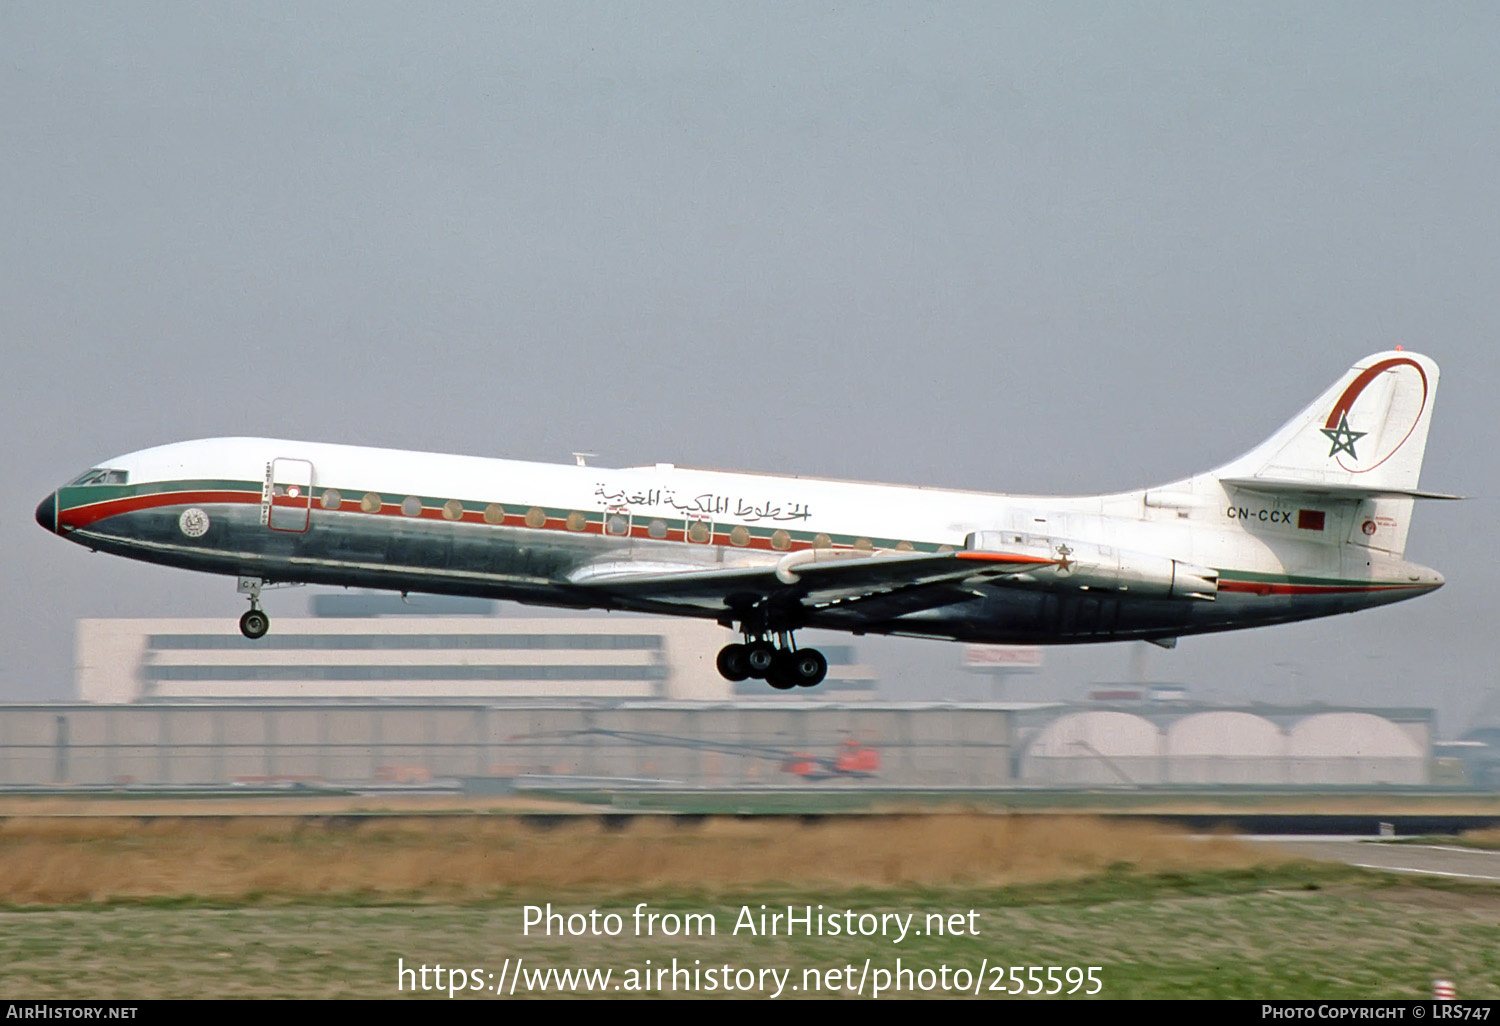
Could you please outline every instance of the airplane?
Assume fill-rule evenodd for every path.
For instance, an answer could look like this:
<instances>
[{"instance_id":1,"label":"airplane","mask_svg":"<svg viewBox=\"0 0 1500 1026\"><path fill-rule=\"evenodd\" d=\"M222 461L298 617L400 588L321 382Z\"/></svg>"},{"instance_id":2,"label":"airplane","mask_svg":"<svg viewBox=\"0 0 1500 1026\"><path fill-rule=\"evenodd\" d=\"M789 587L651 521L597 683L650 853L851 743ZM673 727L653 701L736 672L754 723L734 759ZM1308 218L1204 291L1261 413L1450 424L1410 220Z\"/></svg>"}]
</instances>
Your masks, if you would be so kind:
<instances>
[{"instance_id":1,"label":"airplane","mask_svg":"<svg viewBox=\"0 0 1500 1026\"><path fill-rule=\"evenodd\" d=\"M96 551L236 578L251 607L239 620L244 637L257 640L270 630L260 591L270 584L305 583L487 597L534 604L702 617L739 632L717 655L718 671L732 682L756 677L781 690L820 684L828 663L818 649L796 645L795 632L807 628L976 642L1050 644L1143 640L1170 648L1183 636L1304 620L1406 600L1442 586L1441 574L1403 559L1414 500L1459 498L1417 489L1439 375L1433 359L1397 349L1364 358L1260 446L1212 471L1156 487L1088 497L1011 495L654 465L624 468L548 464L261 438L216 438L167 444L107 460L52 492L36 509L41 527Z\"/></svg>"}]
</instances>

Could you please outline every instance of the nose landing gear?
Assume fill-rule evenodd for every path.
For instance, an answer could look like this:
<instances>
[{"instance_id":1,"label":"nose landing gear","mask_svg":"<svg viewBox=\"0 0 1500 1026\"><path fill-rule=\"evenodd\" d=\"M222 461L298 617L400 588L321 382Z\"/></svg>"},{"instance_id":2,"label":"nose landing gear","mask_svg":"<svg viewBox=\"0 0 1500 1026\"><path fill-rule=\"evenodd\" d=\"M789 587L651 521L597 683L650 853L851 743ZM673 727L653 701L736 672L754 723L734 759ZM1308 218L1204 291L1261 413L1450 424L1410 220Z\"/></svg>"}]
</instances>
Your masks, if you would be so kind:
<instances>
[{"instance_id":1,"label":"nose landing gear","mask_svg":"<svg viewBox=\"0 0 1500 1026\"><path fill-rule=\"evenodd\" d=\"M252 640L261 638L269 631L270 620L267 614L259 608L259 600L263 581L258 578L240 577L237 590L241 593L249 595L250 609L240 617L239 628L244 636Z\"/></svg>"},{"instance_id":2,"label":"nose landing gear","mask_svg":"<svg viewBox=\"0 0 1500 1026\"><path fill-rule=\"evenodd\" d=\"M266 613L258 609L251 609L244 613L240 619L239 626L243 635L251 640L261 638L268 632L270 624L269 618Z\"/></svg>"}]
</instances>

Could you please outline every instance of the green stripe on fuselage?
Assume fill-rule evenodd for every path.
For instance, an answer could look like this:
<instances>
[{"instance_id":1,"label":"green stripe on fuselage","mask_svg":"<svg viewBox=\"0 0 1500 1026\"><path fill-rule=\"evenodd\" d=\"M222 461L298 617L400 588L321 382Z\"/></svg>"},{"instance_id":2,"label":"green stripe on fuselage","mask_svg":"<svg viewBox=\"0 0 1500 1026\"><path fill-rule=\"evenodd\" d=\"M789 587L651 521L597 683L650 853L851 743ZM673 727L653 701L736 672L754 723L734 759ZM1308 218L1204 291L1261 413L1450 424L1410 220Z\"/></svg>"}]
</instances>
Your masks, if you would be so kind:
<instances>
[{"instance_id":1,"label":"green stripe on fuselage","mask_svg":"<svg viewBox=\"0 0 1500 1026\"><path fill-rule=\"evenodd\" d=\"M230 491L260 493L263 487L262 481L210 479L194 479L121 485L90 485L68 486L58 489L58 513L117 500L164 494L203 491ZM768 541L779 530L786 530L794 546L810 546L817 536L826 532L747 524L727 519L712 521L716 536L735 526L744 526L750 533L751 539ZM338 492L342 502L359 502L367 493L376 495L383 506L399 507L408 494L318 485L312 489L311 506L319 515L336 511L321 509L319 502L322 493L330 489ZM497 500L460 500L464 513L481 516L491 503L503 506L508 516L522 517L533 505ZM868 538L873 549L895 549L903 542L910 544L913 552L936 552L944 543L888 538ZM540 507L549 520L564 520L573 512L584 512L590 524L601 524L610 514L609 510ZM630 513L636 524L660 518L673 530L682 531L696 520L644 511ZM829 534L831 545L840 548L853 548L862 535ZM423 510L440 510L453 497L419 496Z\"/></svg>"},{"instance_id":2,"label":"green stripe on fuselage","mask_svg":"<svg viewBox=\"0 0 1500 1026\"><path fill-rule=\"evenodd\" d=\"M1225 580L1250 583L1313 586L1339 586L1343 587L1366 586L1380 582L1370 579L1354 579L1266 573L1234 569L1219 571L1221 581Z\"/></svg>"}]
</instances>

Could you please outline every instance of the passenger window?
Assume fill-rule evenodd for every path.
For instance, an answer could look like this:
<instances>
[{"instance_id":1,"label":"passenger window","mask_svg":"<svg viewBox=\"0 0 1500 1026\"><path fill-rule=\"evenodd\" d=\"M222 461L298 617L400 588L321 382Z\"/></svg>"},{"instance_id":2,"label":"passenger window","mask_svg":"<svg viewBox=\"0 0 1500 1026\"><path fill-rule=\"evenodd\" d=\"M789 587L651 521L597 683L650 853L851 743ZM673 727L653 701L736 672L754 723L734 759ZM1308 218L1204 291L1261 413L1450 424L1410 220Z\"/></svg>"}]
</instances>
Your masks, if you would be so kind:
<instances>
[{"instance_id":1,"label":"passenger window","mask_svg":"<svg viewBox=\"0 0 1500 1026\"><path fill-rule=\"evenodd\" d=\"M816 548L831 548L833 544L829 535L825 533L819 533L814 537L813 546Z\"/></svg>"},{"instance_id":2,"label":"passenger window","mask_svg":"<svg viewBox=\"0 0 1500 1026\"><path fill-rule=\"evenodd\" d=\"M503 524L505 516L505 511L503 506L497 503L492 503L486 506L483 516L486 523L493 525Z\"/></svg>"},{"instance_id":3,"label":"passenger window","mask_svg":"<svg viewBox=\"0 0 1500 1026\"><path fill-rule=\"evenodd\" d=\"M443 515L445 519L452 521L457 521L462 519L464 510L462 502L458 500L454 499L445 503L443 507Z\"/></svg>"},{"instance_id":4,"label":"passenger window","mask_svg":"<svg viewBox=\"0 0 1500 1026\"><path fill-rule=\"evenodd\" d=\"M778 530L771 536L771 544L774 549L785 551L791 547L791 538L789 533L784 530Z\"/></svg>"},{"instance_id":5,"label":"passenger window","mask_svg":"<svg viewBox=\"0 0 1500 1026\"><path fill-rule=\"evenodd\" d=\"M566 526L569 531L577 532L581 532L586 529L588 522L588 517L584 513L577 511L570 512L566 520Z\"/></svg>"},{"instance_id":6,"label":"passenger window","mask_svg":"<svg viewBox=\"0 0 1500 1026\"><path fill-rule=\"evenodd\" d=\"M748 529L743 526L735 526L730 533L730 541L732 545L739 547L747 546L751 537Z\"/></svg>"},{"instance_id":7,"label":"passenger window","mask_svg":"<svg viewBox=\"0 0 1500 1026\"><path fill-rule=\"evenodd\" d=\"M608 534L615 536L625 536L628 532L628 522L625 516L618 514L611 514L606 521L606 530Z\"/></svg>"},{"instance_id":8,"label":"passenger window","mask_svg":"<svg viewBox=\"0 0 1500 1026\"><path fill-rule=\"evenodd\" d=\"M709 542L712 536L711 531L708 525L700 521L691 523L687 531L688 539L692 542L701 544Z\"/></svg>"},{"instance_id":9,"label":"passenger window","mask_svg":"<svg viewBox=\"0 0 1500 1026\"><path fill-rule=\"evenodd\" d=\"M341 495L336 489L328 489L323 492L320 502L323 508L329 510L337 510L341 505Z\"/></svg>"},{"instance_id":10,"label":"passenger window","mask_svg":"<svg viewBox=\"0 0 1500 1026\"><path fill-rule=\"evenodd\" d=\"M377 513L381 511L382 507L382 498L376 493L368 492L362 497L360 505L363 511L369 513Z\"/></svg>"},{"instance_id":11,"label":"passenger window","mask_svg":"<svg viewBox=\"0 0 1500 1026\"><path fill-rule=\"evenodd\" d=\"M658 539L662 539L667 537L668 529L666 522L661 519L657 518L651 520L648 525L648 534L651 538Z\"/></svg>"},{"instance_id":12,"label":"passenger window","mask_svg":"<svg viewBox=\"0 0 1500 1026\"><path fill-rule=\"evenodd\" d=\"M401 511L405 516L412 517L419 517L422 512L422 502L418 497L412 496L408 496L403 501L401 505Z\"/></svg>"},{"instance_id":13,"label":"passenger window","mask_svg":"<svg viewBox=\"0 0 1500 1026\"><path fill-rule=\"evenodd\" d=\"M541 528L545 526L547 518L545 513L541 508L533 507L527 511L525 518L525 522L528 527L535 528Z\"/></svg>"}]
</instances>

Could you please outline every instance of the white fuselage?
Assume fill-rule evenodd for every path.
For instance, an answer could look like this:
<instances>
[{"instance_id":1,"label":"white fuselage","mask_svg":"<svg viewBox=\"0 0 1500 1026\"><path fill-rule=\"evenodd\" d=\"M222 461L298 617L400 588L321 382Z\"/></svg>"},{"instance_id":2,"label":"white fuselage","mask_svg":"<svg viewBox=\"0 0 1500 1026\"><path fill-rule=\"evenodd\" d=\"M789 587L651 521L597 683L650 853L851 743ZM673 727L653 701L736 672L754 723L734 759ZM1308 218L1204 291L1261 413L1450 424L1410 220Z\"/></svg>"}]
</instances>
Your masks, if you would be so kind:
<instances>
[{"instance_id":1,"label":"white fuselage","mask_svg":"<svg viewBox=\"0 0 1500 1026\"><path fill-rule=\"evenodd\" d=\"M548 464L261 438L226 438L177 443L124 455L104 465L118 480L63 487L52 497L52 529L93 548L189 568L256 578L492 595L548 604L677 612L734 622L740 604L771 600L741 593L681 596L659 586L647 600L609 583L779 565L796 553L944 556L956 552L1030 554L1051 571L990 580L944 581L944 589L875 616L852 617L846 601L808 605L794 625L986 640L1080 641L1167 636L1319 616L1407 597L1440 584L1439 576L1369 544L1349 543L1366 511L1352 503L1241 492L1204 476L1160 488L1093 497L1022 496L682 468L666 464L622 469ZM1203 585L1147 594L1126 571L1149 563Z\"/></svg>"}]
</instances>

